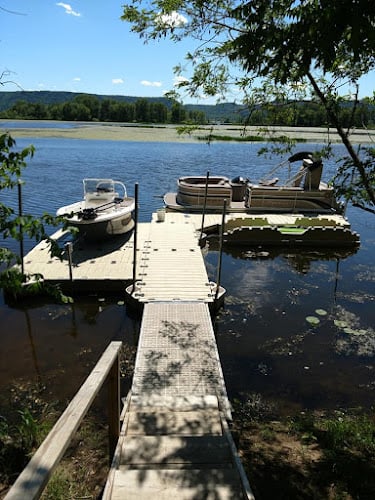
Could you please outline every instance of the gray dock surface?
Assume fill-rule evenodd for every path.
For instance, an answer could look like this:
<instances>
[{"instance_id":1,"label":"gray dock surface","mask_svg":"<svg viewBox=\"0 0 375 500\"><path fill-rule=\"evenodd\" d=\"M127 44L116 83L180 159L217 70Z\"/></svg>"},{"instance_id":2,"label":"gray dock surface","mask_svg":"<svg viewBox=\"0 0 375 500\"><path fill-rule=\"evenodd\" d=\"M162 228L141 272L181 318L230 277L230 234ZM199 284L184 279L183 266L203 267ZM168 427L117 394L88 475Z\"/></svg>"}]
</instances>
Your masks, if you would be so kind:
<instances>
[{"instance_id":1,"label":"gray dock surface","mask_svg":"<svg viewBox=\"0 0 375 500\"><path fill-rule=\"evenodd\" d=\"M121 433L104 494L103 499L132 499L145 500L151 498L162 499L221 500L253 498L251 491L227 426L227 420L232 418L209 311L207 304L191 302L179 303L160 302L145 304L144 309L132 388L126 405Z\"/></svg>"},{"instance_id":2,"label":"gray dock surface","mask_svg":"<svg viewBox=\"0 0 375 500\"><path fill-rule=\"evenodd\" d=\"M136 277L138 284L136 292L138 300L145 302L155 300L198 300L212 303L212 285L209 281L198 243L202 224L202 214L186 214L179 212L166 212L164 222L158 222L154 213L151 223L139 223L137 230L137 262ZM45 281L58 284L63 288L77 292L89 290L104 291L123 291L133 280L134 235L132 233L97 243L75 242L72 256L72 272L73 282L70 282L69 262L66 251L62 261L50 256L47 242L42 242L32 249L24 258L25 272L29 274L42 274ZM226 227L231 228L254 221L266 220L269 226L286 226L294 223L302 215L266 214L251 215L247 214L229 214L226 218ZM204 218L204 232L215 231L222 221L221 214L206 214ZM331 225L346 228L350 226L344 217L336 215L320 217L325 221L329 220ZM60 230L53 235L62 247L68 236Z\"/></svg>"}]
</instances>

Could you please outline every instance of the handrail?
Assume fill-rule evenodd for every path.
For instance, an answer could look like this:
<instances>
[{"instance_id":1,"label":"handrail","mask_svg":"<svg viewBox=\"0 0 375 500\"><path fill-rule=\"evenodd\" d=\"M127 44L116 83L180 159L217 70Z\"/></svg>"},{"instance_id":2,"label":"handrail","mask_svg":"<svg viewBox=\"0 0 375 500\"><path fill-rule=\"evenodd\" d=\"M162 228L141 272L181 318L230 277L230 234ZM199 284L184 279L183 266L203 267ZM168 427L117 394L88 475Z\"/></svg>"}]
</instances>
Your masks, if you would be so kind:
<instances>
[{"instance_id":1,"label":"handrail","mask_svg":"<svg viewBox=\"0 0 375 500\"><path fill-rule=\"evenodd\" d=\"M111 456L114 451L119 436L120 424L120 394L119 371L119 353L122 345L120 341L113 341L109 345L84 383L48 435L33 456L3 500L31 500L39 498L43 490L47 484L53 471L61 460L74 435L105 381L109 378L109 428L110 450Z\"/></svg>"}]
</instances>

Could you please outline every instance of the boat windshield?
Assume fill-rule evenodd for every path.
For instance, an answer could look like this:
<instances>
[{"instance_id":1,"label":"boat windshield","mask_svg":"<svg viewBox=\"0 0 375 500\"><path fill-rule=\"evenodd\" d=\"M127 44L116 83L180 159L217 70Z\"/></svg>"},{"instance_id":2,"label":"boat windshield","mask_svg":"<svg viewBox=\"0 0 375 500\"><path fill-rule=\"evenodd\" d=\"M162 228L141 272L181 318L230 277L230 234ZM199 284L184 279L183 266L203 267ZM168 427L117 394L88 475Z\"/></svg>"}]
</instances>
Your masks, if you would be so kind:
<instances>
[{"instance_id":1,"label":"boat windshield","mask_svg":"<svg viewBox=\"0 0 375 500\"><path fill-rule=\"evenodd\" d=\"M107 179L85 179L83 180L84 188L84 194L91 193L101 192L106 193L110 193L115 191L114 187L114 183L113 180Z\"/></svg>"},{"instance_id":2,"label":"boat windshield","mask_svg":"<svg viewBox=\"0 0 375 500\"><path fill-rule=\"evenodd\" d=\"M125 185L121 182L110 179L89 178L83 180L84 191L84 195L90 194L99 193L117 196L127 197L126 189Z\"/></svg>"}]
</instances>

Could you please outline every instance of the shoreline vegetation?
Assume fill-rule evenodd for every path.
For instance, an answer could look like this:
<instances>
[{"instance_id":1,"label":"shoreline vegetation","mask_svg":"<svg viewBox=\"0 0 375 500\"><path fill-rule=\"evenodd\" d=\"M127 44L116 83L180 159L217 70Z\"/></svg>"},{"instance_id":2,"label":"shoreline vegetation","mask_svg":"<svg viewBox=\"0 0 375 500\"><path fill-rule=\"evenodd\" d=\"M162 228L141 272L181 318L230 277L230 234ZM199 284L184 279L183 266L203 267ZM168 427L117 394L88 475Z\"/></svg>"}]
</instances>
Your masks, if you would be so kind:
<instances>
[{"instance_id":1,"label":"shoreline vegetation","mask_svg":"<svg viewBox=\"0 0 375 500\"><path fill-rule=\"evenodd\" d=\"M192 128L173 125L142 124L144 125L82 122L68 128L63 126L59 127L59 122L51 122L51 126L38 127L39 122L35 122L35 127L29 125L34 121L28 121L28 127L22 127L23 120L14 128L15 120L1 120L2 125L0 133L9 132L13 138L59 138L93 140L102 140L144 142L170 142L193 143L208 141L257 142L277 141L278 138L286 138L293 139L299 142L313 142L320 143L325 142L340 143L341 139L334 131L321 127L292 127L272 126L266 127L233 125L227 124L201 126ZM375 130L355 129L350 136L352 142L358 144L375 143Z\"/></svg>"},{"instance_id":2,"label":"shoreline vegetation","mask_svg":"<svg viewBox=\"0 0 375 500\"><path fill-rule=\"evenodd\" d=\"M295 414L281 416L276 402L262 398L260 394L247 394L243 401L233 400L233 419L231 431L255 497L265 500L280 498L280 484L284 485L281 498L316 500L320 499L335 500L374 499L375 489L374 437L375 423L372 413L360 408L328 410L321 409L300 411ZM7 417L2 416L0 431L0 498L4 496L55 423L64 408L64 403L57 401L49 402L45 397L46 388L43 384L23 383L13 385L8 396L11 403ZM108 430L103 412L98 405L85 417L60 463L52 475L42 496L43 500L54 500L70 498L101 499L109 468L108 453ZM120 363L131 356L134 363L134 354L126 354ZM131 375L133 368L127 368L128 374L126 378Z\"/></svg>"}]
</instances>

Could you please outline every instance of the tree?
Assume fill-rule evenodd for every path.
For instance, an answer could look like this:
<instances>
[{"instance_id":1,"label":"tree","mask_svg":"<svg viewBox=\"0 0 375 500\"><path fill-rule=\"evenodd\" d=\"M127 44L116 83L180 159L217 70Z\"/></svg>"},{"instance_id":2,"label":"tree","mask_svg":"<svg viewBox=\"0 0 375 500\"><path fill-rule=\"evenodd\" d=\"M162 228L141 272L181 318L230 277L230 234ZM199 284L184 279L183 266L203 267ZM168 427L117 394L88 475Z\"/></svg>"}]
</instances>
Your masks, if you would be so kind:
<instances>
[{"instance_id":1,"label":"tree","mask_svg":"<svg viewBox=\"0 0 375 500\"><path fill-rule=\"evenodd\" d=\"M149 122L150 120L150 104L148 100L144 98L140 99L137 99L136 103L135 104L135 117L137 121L144 122Z\"/></svg>"},{"instance_id":2,"label":"tree","mask_svg":"<svg viewBox=\"0 0 375 500\"><path fill-rule=\"evenodd\" d=\"M181 123L185 121L186 116L186 112L183 106L178 102L174 102L172 105L171 110L171 122L175 124Z\"/></svg>"},{"instance_id":3,"label":"tree","mask_svg":"<svg viewBox=\"0 0 375 500\"><path fill-rule=\"evenodd\" d=\"M5 289L15 297L21 293L27 277L23 275L20 257L6 248L5 241L9 238L20 240L26 235L37 241L46 240L50 247L51 255L60 257L62 253L56 241L49 237L45 229L45 225L55 226L62 223L62 219L46 213L39 219L27 214L17 214L14 209L0 202L0 232L3 242L0 248L0 289ZM26 166L26 159L32 157L35 149L31 146L18 152L14 151L15 142L9 134L2 134L0 138L0 191L7 189L16 189L20 184L23 170ZM61 300L69 300L56 289L49 289L49 291ZM30 290L38 291L44 286L37 278Z\"/></svg>"},{"instance_id":4,"label":"tree","mask_svg":"<svg viewBox=\"0 0 375 500\"><path fill-rule=\"evenodd\" d=\"M89 108L84 104L77 102L73 101L71 102L67 102L62 105L62 112L61 116L64 121L91 121L91 112Z\"/></svg>"},{"instance_id":5,"label":"tree","mask_svg":"<svg viewBox=\"0 0 375 500\"><path fill-rule=\"evenodd\" d=\"M181 81L181 85L192 97L201 94L224 96L233 88L237 87L242 93L244 102L253 110L266 101L287 102L308 97L319 100L326 112L327 122L332 123L346 148L348 155L342 162L335 180L336 186L341 193L361 207L375 212L375 169L373 148L363 147L356 150L350 140L350 133L353 121L345 128L343 122L340 92L344 87L354 95L353 119L358 103L359 78L375 68L375 12L372 0L341 0L337 2L321 0L253 0L233 2L229 0L152 0L146 4L140 0L128 0L124 7L122 19L132 24L132 30L148 41L169 36L171 40L176 42L188 37L198 41L197 49L185 56L192 67L192 77ZM181 76L187 65L178 65L175 69Z\"/></svg>"},{"instance_id":6,"label":"tree","mask_svg":"<svg viewBox=\"0 0 375 500\"><path fill-rule=\"evenodd\" d=\"M88 94L81 94L77 96L76 96L73 102L79 105L84 107L89 110L87 121L88 120L98 119L99 117L100 104L99 100L96 96Z\"/></svg>"}]
</instances>

